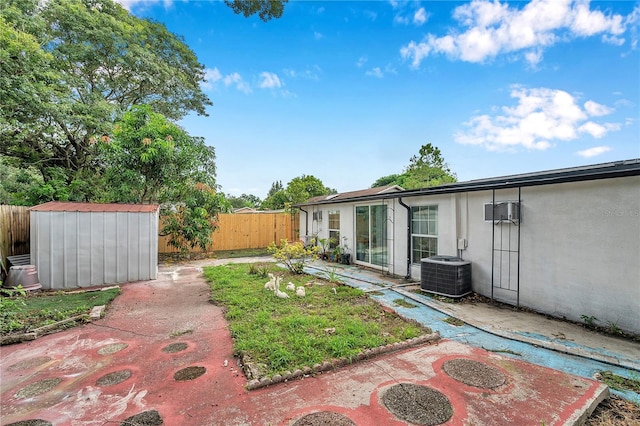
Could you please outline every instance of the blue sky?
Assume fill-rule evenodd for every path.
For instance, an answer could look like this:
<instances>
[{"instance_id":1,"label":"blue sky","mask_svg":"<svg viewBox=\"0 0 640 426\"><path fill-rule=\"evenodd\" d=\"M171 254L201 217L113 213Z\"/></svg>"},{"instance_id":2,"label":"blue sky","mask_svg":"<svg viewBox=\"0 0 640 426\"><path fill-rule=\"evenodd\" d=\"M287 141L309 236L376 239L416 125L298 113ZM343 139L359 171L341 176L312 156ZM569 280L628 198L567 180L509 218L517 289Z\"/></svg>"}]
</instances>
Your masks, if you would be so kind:
<instances>
[{"instance_id":1,"label":"blue sky","mask_svg":"<svg viewBox=\"0 0 640 426\"><path fill-rule=\"evenodd\" d=\"M475 1L471 2L329 1L292 1L286 5L282 18L265 22L235 14L221 1L152 1L120 0L133 14L163 22L171 32L181 35L207 69L207 82L202 86L213 102L208 117L188 116L179 123L193 136L201 136L217 150L217 180L226 194L248 193L264 198L273 181L281 180L284 186L295 176L312 175L339 192L368 188L377 178L402 171L424 143L438 146L460 181L640 157L640 56L639 51L640 1L603 2L548 0L521 2Z\"/></svg>"}]
</instances>

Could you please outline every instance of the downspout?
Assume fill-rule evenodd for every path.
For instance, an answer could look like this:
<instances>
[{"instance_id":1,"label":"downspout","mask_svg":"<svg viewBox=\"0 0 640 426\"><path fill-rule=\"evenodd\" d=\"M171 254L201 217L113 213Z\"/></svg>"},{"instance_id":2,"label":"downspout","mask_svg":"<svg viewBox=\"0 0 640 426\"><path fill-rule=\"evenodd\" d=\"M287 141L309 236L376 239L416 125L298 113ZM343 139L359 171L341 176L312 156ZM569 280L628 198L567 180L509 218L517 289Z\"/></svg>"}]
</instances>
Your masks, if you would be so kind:
<instances>
[{"instance_id":1,"label":"downspout","mask_svg":"<svg viewBox=\"0 0 640 426\"><path fill-rule=\"evenodd\" d=\"M411 222L411 211L409 206L403 202L402 197L399 197L398 200L399 204L407 209L407 272L404 278L408 280L411 278L411 230L410 226Z\"/></svg>"},{"instance_id":2,"label":"downspout","mask_svg":"<svg viewBox=\"0 0 640 426\"><path fill-rule=\"evenodd\" d=\"M300 207L299 206L300 211L304 212L305 214L305 245L309 243L306 241L306 237L308 237L308 212L302 208Z\"/></svg>"}]
</instances>

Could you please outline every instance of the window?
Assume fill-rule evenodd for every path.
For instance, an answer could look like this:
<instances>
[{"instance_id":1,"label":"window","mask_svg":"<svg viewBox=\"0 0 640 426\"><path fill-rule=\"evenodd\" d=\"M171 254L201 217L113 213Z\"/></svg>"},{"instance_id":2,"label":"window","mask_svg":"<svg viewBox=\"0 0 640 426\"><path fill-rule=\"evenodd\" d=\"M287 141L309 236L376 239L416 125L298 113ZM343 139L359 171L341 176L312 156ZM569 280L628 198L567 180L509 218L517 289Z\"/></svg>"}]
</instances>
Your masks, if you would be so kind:
<instances>
[{"instance_id":1,"label":"window","mask_svg":"<svg viewBox=\"0 0 640 426\"><path fill-rule=\"evenodd\" d=\"M437 255L437 241L438 229L437 225L438 219L438 206L417 206L411 208L412 258L412 263L420 264L421 259Z\"/></svg>"},{"instance_id":2,"label":"window","mask_svg":"<svg viewBox=\"0 0 640 426\"><path fill-rule=\"evenodd\" d=\"M328 226L330 242L329 247L332 249L340 245L340 212L336 210L337 211L328 211Z\"/></svg>"}]
</instances>

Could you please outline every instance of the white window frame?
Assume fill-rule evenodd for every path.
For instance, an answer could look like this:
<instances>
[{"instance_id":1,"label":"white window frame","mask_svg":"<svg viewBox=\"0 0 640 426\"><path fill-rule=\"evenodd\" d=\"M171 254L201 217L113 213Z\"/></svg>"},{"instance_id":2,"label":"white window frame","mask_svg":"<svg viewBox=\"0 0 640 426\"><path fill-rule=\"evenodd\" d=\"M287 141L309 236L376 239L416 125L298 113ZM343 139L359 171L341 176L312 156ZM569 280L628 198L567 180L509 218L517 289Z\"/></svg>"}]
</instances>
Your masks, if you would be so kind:
<instances>
[{"instance_id":1,"label":"white window frame","mask_svg":"<svg viewBox=\"0 0 640 426\"><path fill-rule=\"evenodd\" d=\"M422 258L438 255L438 205L420 205L420 206L411 206L411 260L412 264L420 264L421 257ZM414 249L414 241L416 238L425 239L428 241L427 246L431 243L435 246L433 250L429 250L421 255L416 260ZM421 210L427 210L427 216L426 220L422 220L414 218L414 212ZM417 227L415 222L423 222L425 226Z\"/></svg>"},{"instance_id":2,"label":"white window frame","mask_svg":"<svg viewBox=\"0 0 640 426\"><path fill-rule=\"evenodd\" d=\"M340 210L329 210L328 213L328 238L332 238L332 234L336 235L335 240L329 244L329 248L333 249L341 244L340 237ZM337 228L332 226L332 216L334 216L337 215Z\"/></svg>"}]
</instances>

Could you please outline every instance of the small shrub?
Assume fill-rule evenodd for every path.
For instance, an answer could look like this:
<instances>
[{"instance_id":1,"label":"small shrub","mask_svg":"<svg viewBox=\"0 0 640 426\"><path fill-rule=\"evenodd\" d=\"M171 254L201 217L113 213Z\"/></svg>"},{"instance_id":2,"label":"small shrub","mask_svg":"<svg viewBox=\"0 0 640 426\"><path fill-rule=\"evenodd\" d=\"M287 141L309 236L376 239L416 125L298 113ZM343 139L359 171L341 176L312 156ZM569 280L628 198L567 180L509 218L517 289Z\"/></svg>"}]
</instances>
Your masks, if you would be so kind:
<instances>
[{"instance_id":1,"label":"small shrub","mask_svg":"<svg viewBox=\"0 0 640 426\"><path fill-rule=\"evenodd\" d=\"M274 258L280 261L294 274L302 274L303 272L304 264L306 260L316 257L318 252L318 246L305 247L301 241L290 243L285 239L281 239L281 243L278 247L272 242L268 249L270 253L272 253Z\"/></svg>"},{"instance_id":2,"label":"small shrub","mask_svg":"<svg viewBox=\"0 0 640 426\"><path fill-rule=\"evenodd\" d=\"M0 298L0 332L3 334L8 334L23 327L19 315L22 309L25 305L24 297L26 296L26 292L19 286L19 288L2 290L3 294Z\"/></svg>"}]
</instances>

